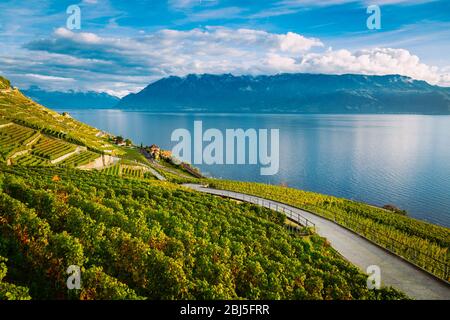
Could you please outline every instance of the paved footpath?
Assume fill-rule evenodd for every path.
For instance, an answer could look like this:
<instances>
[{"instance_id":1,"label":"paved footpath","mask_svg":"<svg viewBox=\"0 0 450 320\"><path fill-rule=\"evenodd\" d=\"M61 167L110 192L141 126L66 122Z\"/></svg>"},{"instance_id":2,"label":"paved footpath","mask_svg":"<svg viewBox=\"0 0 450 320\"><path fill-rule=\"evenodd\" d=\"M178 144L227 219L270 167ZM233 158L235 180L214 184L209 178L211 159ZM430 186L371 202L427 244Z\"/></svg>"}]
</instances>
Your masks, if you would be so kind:
<instances>
[{"instance_id":1,"label":"paved footpath","mask_svg":"<svg viewBox=\"0 0 450 320\"><path fill-rule=\"evenodd\" d=\"M431 299L450 300L450 285L436 278L399 257L381 248L364 238L329 220L291 206L258 197L246 195L239 193L202 187L203 186L192 184L185 184L184 186L197 191L222 196L260 205L276 210L290 213L293 219L304 225L306 220L315 224L316 232L320 235L328 239L332 247L338 251L342 256L365 272L368 266L375 265L380 266L382 284L386 286L391 286L402 291L412 298L417 299Z\"/></svg>"}]
</instances>

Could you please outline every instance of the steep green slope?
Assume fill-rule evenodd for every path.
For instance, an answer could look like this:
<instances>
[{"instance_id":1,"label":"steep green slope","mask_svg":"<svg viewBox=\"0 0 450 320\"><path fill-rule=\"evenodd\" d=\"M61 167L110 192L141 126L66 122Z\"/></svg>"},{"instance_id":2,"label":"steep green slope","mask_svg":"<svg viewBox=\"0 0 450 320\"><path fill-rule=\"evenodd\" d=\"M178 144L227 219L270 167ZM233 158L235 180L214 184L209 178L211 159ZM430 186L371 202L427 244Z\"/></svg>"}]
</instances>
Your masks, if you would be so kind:
<instances>
[{"instance_id":1,"label":"steep green slope","mask_svg":"<svg viewBox=\"0 0 450 320\"><path fill-rule=\"evenodd\" d=\"M0 90L0 118L3 123L10 122L40 131L48 135L65 140L78 145L85 146L100 153L115 155L123 153L117 147L108 142L106 138L102 136L102 132L99 130L77 121L66 115L62 115L33 102L16 89L7 88L4 90Z\"/></svg>"},{"instance_id":2,"label":"steep green slope","mask_svg":"<svg viewBox=\"0 0 450 320\"><path fill-rule=\"evenodd\" d=\"M117 176L129 176L144 179L154 179L149 163L136 146L125 147L116 145L112 135L91 127L72 118L67 114L60 114L36 103L23 95L18 89L11 88L9 80L0 77L0 162L4 162L9 165L17 165L29 167L42 166L61 166L85 169L98 169L110 174L118 168Z\"/></svg>"},{"instance_id":3,"label":"steep green slope","mask_svg":"<svg viewBox=\"0 0 450 320\"><path fill-rule=\"evenodd\" d=\"M9 80L6 79L0 76L0 91L1 89L5 90L3 89L8 89L10 88L10 84Z\"/></svg>"},{"instance_id":4,"label":"steep green slope","mask_svg":"<svg viewBox=\"0 0 450 320\"><path fill-rule=\"evenodd\" d=\"M284 216L279 213L247 204L243 204L189 191L175 184L158 182L151 183L105 176L97 172L52 168L48 169L13 167L1 167L0 184L0 255L8 259L8 282L29 288L32 298L113 298L190 299L377 299L405 298L393 289L367 290L366 276L335 253L326 241L316 235L301 237L284 229ZM82 267L83 289L76 292L69 292L66 287L66 269L70 264ZM99 276L93 277L94 270Z\"/></svg>"},{"instance_id":5,"label":"steep green slope","mask_svg":"<svg viewBox=\"0 0 450 320\"><path fill-rule=\"evenodd\" d=\"M0 299L168 299L403 299L404 295L390 288L373 291L367 289L366 276L336 253L325 240L314 234L292 232L292 226L286 228L285 215L259 207L235 202L193 192L173 183L155 181L150 175L149 162L135 149L126 149L112 145L98 130L39 105L28 99L2 78L0 93L0 153L5 163L0 163ZM106 154L123 156L104 170L71 170ZM81 269L82 285L81 290L68 290L66 283L68 266L77 266ZM175 180L180 178L173 168L165 173ZM165 165L159 165L158 170L164 171Z\"/></svg>"}]
</instances>

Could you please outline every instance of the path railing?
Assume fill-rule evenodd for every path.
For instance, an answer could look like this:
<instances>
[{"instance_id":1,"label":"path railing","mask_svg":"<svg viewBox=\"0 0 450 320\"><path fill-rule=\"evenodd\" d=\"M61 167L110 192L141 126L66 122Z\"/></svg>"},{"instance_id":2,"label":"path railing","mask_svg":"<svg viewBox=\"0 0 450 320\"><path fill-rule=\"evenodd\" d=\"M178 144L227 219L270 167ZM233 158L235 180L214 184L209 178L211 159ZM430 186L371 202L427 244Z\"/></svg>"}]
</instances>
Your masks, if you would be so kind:
<instances>
[{"instance_id":1,"label":"path railing","mask_svg":"<svg viewBox=\"0 0 450 320\"><path fill-rule=\"evenodd\" d=\"M296 208L296 210L302 210L327 219L350 230L392 253L403 258L412 264L449 283L450 279L450 252L447 259L439 259L430 254L403 242L391 236L382 234L374 228L360 222L349 214L345 215L322 208L310 205L306 208ZM303 226L310 227L315 230L315 224L300 214L300 213L289 208L292 206L271 200L267 200L251 195L224 190L223 189L219 195L260 205L286 214L289 219L297 222Z\"/></svg>"},{"instance_id":2,"label":"path railing","mask_svg":"<svg viewBox=\"0 0 450 320\"><path fill-rule=\"evenodd\" d=\"M220 195L242 201L259 205L285 214L287 218L305 227L313 229L315 232L316 228L314 223L302 215L297 211L292 210L289 206L271 200L267 200L257 197L246 194L238 193L230 191L223 190Z\"/></svg>"},{"instance_id":3,"label":"path railing","mask_svg":"<svg viewBox=\"0 0 450 320\"><path fill-rule=\"evenodd\" d=\"M438 259L427 252L425 252L388 235L382 234L373 228L359 221L351 216L350 214L344 215L318 207L312 206L314 210L308 209L302 209L304 210L323 217L336 223L354 232L372 242L382 247L390 252L403 258L409 262L422 269L447 282L450 280L450 263L449 259L445 260Z\"/></svg>"}]
</instances>

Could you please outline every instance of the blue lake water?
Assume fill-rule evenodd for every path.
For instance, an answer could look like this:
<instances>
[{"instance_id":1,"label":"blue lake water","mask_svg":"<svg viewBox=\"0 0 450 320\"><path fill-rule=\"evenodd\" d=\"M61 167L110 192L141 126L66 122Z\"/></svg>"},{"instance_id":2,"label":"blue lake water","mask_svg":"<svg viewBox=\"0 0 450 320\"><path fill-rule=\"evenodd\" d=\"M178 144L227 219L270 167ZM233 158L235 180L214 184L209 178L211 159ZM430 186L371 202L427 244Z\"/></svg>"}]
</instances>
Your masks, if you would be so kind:
<instances>
[{"instance_id":1,"label":"blue lake water","mask_svg":"<svg viewBox=\"0 0 450 320\"><path fill-rule=\"evenodd\" d=\"M267 115L245 114L159 114L136 111L100 110L83 109L79 110L66 110L75 118L103 130L132 139L135 144L157 144L170 151L176 143L171 141L172 131L178 128L192 129L194 120L202 120L204 129L215 128L220 130L241 128L280 129L280 168L278 174L271 176L261 176L259 165L200 165L200 169L209 175L221 178L277 184L286 184L291 187L323 193L365 202L376 205L393 204L408 211L410 216L445 226L450 227L450 116L388 115Z\"/></svg>"}]
</instances>

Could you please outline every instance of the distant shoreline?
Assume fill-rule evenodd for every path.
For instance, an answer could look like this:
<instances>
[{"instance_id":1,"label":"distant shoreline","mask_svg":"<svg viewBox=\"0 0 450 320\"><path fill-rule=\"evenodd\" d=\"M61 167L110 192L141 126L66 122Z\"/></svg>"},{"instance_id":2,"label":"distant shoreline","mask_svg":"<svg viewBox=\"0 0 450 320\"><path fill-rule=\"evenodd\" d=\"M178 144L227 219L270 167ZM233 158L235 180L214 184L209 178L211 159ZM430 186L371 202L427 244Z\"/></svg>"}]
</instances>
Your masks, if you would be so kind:
<instances>
[{"instance_id":1,"label":"distant shoreline","mask_svg":"<svg viewBox=\"0 0 450 320\"><path fill-rule=\"evenodd\" d=\"M80 107L76 108L70 107L72 108L51 108L59 113L63 112L74 111L81 110L79 111L96 110L110 111L133 112L141 112L149 114L166 114L171 115L178 114L219 115L287 115L285 116L294 115L306 115L314 116L323 115L345 116L360 115L387 115L430 116L450 116L450 113L445 113L441 114L437 113L295 113L273 112L222 112L200 111L202 110L194 111L161 111L149 110L137 108L126 108L94 107Z\"/></svg>"}]
</instances>

